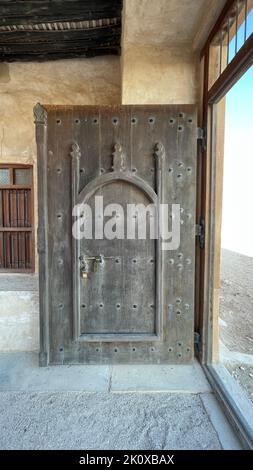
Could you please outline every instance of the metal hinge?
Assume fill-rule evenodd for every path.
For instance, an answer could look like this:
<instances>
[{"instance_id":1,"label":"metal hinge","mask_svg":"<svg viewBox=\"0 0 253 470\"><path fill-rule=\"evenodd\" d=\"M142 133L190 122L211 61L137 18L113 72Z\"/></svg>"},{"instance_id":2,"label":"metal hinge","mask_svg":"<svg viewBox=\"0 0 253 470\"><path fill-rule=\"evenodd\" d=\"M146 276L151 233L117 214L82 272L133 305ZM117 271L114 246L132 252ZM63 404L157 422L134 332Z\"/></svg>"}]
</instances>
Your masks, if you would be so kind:
<instances>
[{"instance_id":1,"label":"metal hinge","mask_svg":"<svg viewBox=\"0 0 253 470\"><path fill-rule=\"evenodd\" d=\"M204 249L205 245L205 219L203 218L201 218L199 224L196 225L196 236L198 239L199 248Z\"/></svg>"},{"instance_id":2,"label":"metal hinge","mask_svg":"<svg viewBox=\"0 0 253 470\"><path fill-rule=\"evenodd\" d=\"M202 152L204 152L206 149L206 130L203 128L198 127L197 130L197 140L199 143L201 147Z\"/></svg>"},{"instance_id":3,"label":"metal hinge","mask_svg":"<svg viewBox=\"0 0 253 470\"><path fill-rule=\"evenodd\" d=\"M200 333L196 332L194 332L194 344L196 348L196 352L197 354L201 354L201 350L202 346L201 336Z\"/></svg>"},{"instance_id":4,"label":"metal hinge","mask_svg":"<svg viewBox=\"0 0 253 470\"><path fill-rule=\"evenodd\" d=\"M196 332L194 332L194 344L199 345L201 344L201 337L200 333Z\"/></svg>"}]
</instances>

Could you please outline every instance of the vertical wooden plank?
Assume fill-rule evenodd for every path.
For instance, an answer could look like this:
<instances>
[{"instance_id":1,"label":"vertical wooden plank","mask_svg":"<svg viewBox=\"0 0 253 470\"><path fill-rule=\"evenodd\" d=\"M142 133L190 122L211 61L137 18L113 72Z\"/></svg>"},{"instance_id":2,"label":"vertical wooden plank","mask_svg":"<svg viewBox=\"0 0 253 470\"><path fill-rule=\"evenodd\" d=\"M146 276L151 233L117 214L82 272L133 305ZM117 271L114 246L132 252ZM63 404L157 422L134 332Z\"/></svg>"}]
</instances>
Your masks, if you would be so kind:
<instances>
[{"instance_id":1,"label":"vertical wooden plank","mask_svg":"<svg viewBox=\"0 0 253 470\"><path fill-rule=\"evenodd\" d=\"M13 260L14 268L17 269L19 268L19 257L18 240L18 233L13 233Z\"/></svg>"},{"instance_id":2,"label":"vertical wooden plank","mask_svg":"<svg viewBox=\"0 0 253 470\"><path fill-rule=\"evenodd\" d=\"M31 257L31 233L27 232L25 234L25 269L30 269L32 268Z\"/></svg>"},{"instance_id":3,"label":"vertical wooden plank","mask_svg":"<svg viewBox=\"0 0 253 470\"><path fill-rule=\"evenodd\" d=\"M99 175L101 170L99 166L100 131L101 123L99 113L99 107L94 106L90 107L82 108L73 114L73 138L78 144L82 150L80 158L80 190L92 179ZM96 166L94 163L94 159L99 162ZM102 171L106 171L108 169L103 167Z\"/></svg>"},{"instance_id":4,"label":"vertical wooden plank","mask_svg":"<svg viewBox=\"0 0 253 470\"><path fill-rule=\"evenodd\" d=\"M48 297L49 286L48 265L48 250L47 246L48 230L47 207L48 209L47 188L47 160L48 156L47 145L47 111L39 104L37 104L34 109L34 115L36 127L36 135L38 162L37 166L38 176L38 242L39 264L39 285L40 323L40 353L39 360L41 366L46 366L49 362L49 320Z\"/></svg>"},{"instance_id":5,"label":"vertical wooden plank","mask_svg":"<svg viewBox=\"0 0 253 470\"><path fill-rule=\"evenodd\" d=\"M0 227L4 227L4 201L3 203L4 199L4 195L3 197L4 190L1 189L0 192Z\"/></svg>"},{"instance_id":6,"label":"vertical wooden plank","mask_svg":"<svg viewBox=\"0 0 253 470\"><path fill-rule=\"evenodd\" d=\"M5 247L6 253L6 267L9 269L11 269L11 237L9 232L6 232L6 243Z\"/></svg>"},{"instance_id":7,"label":"vertical wooden plank","mask_svg":"<svg viewBox=\"0 0 253 470\"><path fill-rule=\"evenodd\" d=\"M4 269L5 265L4 252L4 234L0 231L0 268L3 269ZM3 191L4 190L0 189L0 230L4 225L4 219L3 214L4 210L3 199Z\"/></svg>"},{"instance_id":8,"label":"vertical wooden plank","mask_svg":"<svg viewBox=\"0 0 253 470\"><path fill-rule=\"evenodd\" d=\"M6 227L10 227L10 220L9 203L9 190L4 190L3 194L4 198L4 226Z\"/></svg>"},{"instance_id":9,"label":"vertical wooden plank","mask_svg":"<svg viewBox=\"0 0 253 470\"><path fill-rule=\"evenodd\" d=\"M25 205L24 190L20 189L22 190L18 190L18 226L20 227L24 227L25 223Z\"/></svg>"},{"instance_id":10,"label":"vertical wooden plank","mask_svg":"<svg viewBox=\"0 0 253 470\"><path fill-rule=\"evenodd\" d=\"M0 269L4 269L5 265L4 267L4 249L3 242L4 244L3 238L3 234L0 230Z\"/></svg>"},{"instance_id":11,"label":"vertical wooden plank","mask_svg":"<svg viewBox=\"0 0 253 470\"><path fill-rule=\"evenodd\" d=\"M57 108L53 108L48 118L50 125L50 132L48 136L48 149L49 153L47 179L48 177L48 222L50 228L48 238L49 268L49 276L52 288L49 293L50 330L50 350L51 360L55 363L63 363L65 355L65 347L69 343L73 326L73 292L72 277L73 273L71 248L72 244L72 214L71 191L71 158L70 154L73 141L73 128L76 117L75 111L71 106L68 113L65 107L60 112ZM50 227L54 227L53 231Z\"/></svg>"},{"instance_id":12,"label":"vertical wooden plank","mask_svg":"<svg viewBox=\"0 0 253 470\"><path fill-rule=\"evenodd\" d=\"M17 215L16 198L16 190L10 190L10 222L11 227L16 227L18 226L17 221Z\"/></svg>"}]
</instances>

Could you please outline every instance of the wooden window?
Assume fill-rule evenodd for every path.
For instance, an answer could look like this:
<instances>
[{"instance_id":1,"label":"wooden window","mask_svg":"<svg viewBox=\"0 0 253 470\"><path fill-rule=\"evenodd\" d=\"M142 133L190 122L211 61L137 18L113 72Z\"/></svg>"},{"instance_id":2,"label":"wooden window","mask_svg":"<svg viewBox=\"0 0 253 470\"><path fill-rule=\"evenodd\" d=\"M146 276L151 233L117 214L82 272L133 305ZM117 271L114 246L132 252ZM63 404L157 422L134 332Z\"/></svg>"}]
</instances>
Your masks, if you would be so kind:
<instances>
[{"instance_id":1,"label":"wooden window","mask_svg":"<svg viewBox=\"0 0 253 470\"><path fill-rule=\"evenodd\" d=\"M33 170L31 166L17 165L7 165L1 164L0 167L0 271L9 272L34 272L34 225L33 202Z\"/></svg>"},{"instance_id":2,"label":"wooden window","mask_svg":"<svg viewBox=\"0 0 253 470\"><path fill-rule=\"evenodd\" d=\"M218 95L220 98L220 90L224 89L226 92L230 90L223 88L226 81L230 87L234 84L237 78L237 74L239 67L241 70L241 76L245 71L242 66L246 59L251 56L253 41L253 0L228 0L225 5L223 11L209 35L208 39L201 53L201 57L205 57L205 64L206 80L205 101L204 106L207 106L207 102L214 102ZM235 76L234 82L229 78L233 75Z\"/></svg>"}]
</instances>

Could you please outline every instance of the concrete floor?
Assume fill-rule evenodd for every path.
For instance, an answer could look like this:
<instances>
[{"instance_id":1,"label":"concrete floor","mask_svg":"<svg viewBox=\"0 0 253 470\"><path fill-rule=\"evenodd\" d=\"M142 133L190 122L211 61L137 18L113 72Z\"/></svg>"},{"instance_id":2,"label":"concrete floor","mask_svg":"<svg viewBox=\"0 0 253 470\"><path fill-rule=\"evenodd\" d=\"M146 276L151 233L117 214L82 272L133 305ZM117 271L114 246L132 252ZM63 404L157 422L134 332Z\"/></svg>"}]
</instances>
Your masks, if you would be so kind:
<instances>
[{"instance_id":1,"label":"concrete floor","mask_svg":"<svg viewBox=\"0 0 253 470\"><path fill-rule=\"evenodd\" d=\"M60 366L45 368L38 368L38 355L30 353L2 353L0 357L0 449L94 449L109 450L120 449L124 450L213 449L240 449L241 446L221 410L198 363L188 366Z\"/></svg>"}]
</instances>

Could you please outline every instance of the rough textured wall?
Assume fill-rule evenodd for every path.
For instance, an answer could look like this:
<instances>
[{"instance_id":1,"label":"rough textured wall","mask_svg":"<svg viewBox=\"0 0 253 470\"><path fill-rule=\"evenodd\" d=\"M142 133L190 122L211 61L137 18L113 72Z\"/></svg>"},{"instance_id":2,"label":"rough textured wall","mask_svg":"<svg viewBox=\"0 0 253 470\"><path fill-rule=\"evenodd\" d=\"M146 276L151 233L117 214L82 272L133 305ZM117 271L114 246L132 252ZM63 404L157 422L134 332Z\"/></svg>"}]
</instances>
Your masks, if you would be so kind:
<instances>
[{"instance_id":1,"label":"rough textured wall","mask_svg":"<svg viewBox=\"0 0 253 470\"><path fill-rule=\"evenodd\" d=\"M50 104L115 104L120 103L121 96L120 83L120 61L118 57L100 57L102 58L72 60L38 63L24 63L0 64L0 92L1 114L0 123L1 161L6 162L33 163L36 154L35 139L35 131L33 123L33 106L38 102Z\"/></svg>"},{"instance_id":2,"label":"rough textured wall","mask_svg":"<svg viewBox=\"0 0 253 470\"><path fill-rule=\"evenodd\" d=\"M123 104L193 104L197 102L198 81L197 78L197 58L193 52L188 47L175 47L141 46L135 47L131 45L127 45L124 50L122 61L122 100Z\"/></svg>"},{"instance_id":3,"label":"rough textured wall","mask_svg":"<svg viewBox=\"0 0 253 470\"><path fill-rule=\"evenodd\" d=\"M0 351L4 352L13 351L35 351L39 349L39 296L38 292L24 291L0 291Z\"/></svg>"},{"instance_id":4,"label":"rough textured wall","mask_svg":"<svg viewBox=\"0 0 253 470\"><path fill-rule=\"evenodd\" d=\"M193 52L192 44L205 4L205 0L197 0L193 2L189 0L183 0L179 2L175 0L137 0L125 0L123 14L122 57L122 104L193 104L197 102L197 88L198 84L197 73L198 56Z\"/></svg>"},{"instance_id":5,"label":"rough textured wall","mask_svg":"<svg viewBox=\"0 0 253 470\"><path fill-rule=\"evenodd\" d=\"M124 43L153 45L158 44L163 44L168 46L184 44L192 44L195 35L199 27L200 20L203 14L209 7L210 3L218 3L222 0L128 0L124 0L124 16L125 20L124 29Z\"/></svg>"}]
</instances>

